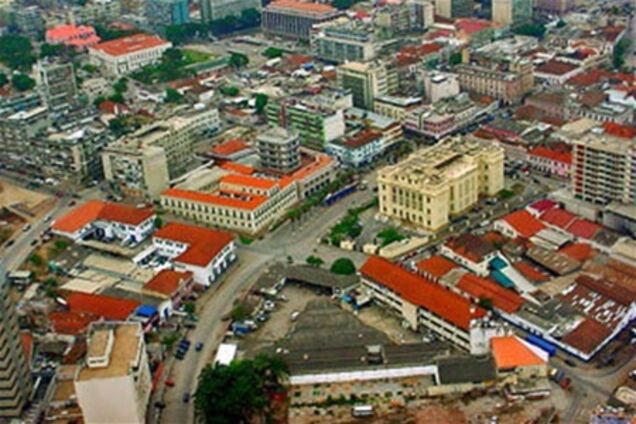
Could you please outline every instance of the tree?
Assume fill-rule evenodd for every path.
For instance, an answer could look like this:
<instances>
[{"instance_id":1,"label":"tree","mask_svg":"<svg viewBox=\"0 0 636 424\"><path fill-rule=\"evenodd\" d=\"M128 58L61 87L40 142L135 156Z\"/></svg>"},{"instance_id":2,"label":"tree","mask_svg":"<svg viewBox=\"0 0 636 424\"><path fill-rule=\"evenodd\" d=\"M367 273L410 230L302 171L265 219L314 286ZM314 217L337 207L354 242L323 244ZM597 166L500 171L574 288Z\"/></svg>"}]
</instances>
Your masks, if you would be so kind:
<instances>
[{"instance_id":1,"label":"tree","mask_svg":"<svg viewBox=\"0 0 636 424\"><path fill-rule=\"evenodd\" d=\"M618 70L624 66L625 62L625 57L624 59L625 54L629 49L631 42L628 38L623 38L615 47L613 53L613 67Z\"/></svg>"},{"instance_id":2,"label":"tree","mask_svg":"<svg viewBox=\"0 0 636 424\"><path fill-rule=\"evenodd\" d=\"M241 303L237 304L232 310L230 314L231 319L234 321L242 321L248 318L250 314L250 310L249 309L245 304Z\"/></svg>"},{"instance_id":3,"label":"tree","mask_svg":"<svg viewBox=\"0 0 636 424\"><path fill-rule=\"evenodd\" d=\"M190 315L193 315L196 311L196 304L195 306L194 302L188 301L190 302L185 302L183 306L184 312L185 312Z\"/></svg>"},{"instance_id":4,"label":"tree","mask_svg":"<svg viewBox=\"0 0 636 424\"><path fill-rule=\"evenodd\" d=\"M356 272L356 268L353 262L348 258L340 258L334 261L330 269L332 273L340 275L351 275Z\"/></svg>"},{"instance_id":5,"label":"tree","mask_svg":"<svg viewBox=\"0 0 636 424\"><path fill-rule=\"evenodd\" d=\"M556 27L558 28L562 28L566 26L566 22L562 19L561 19L557 22Z\"/></svg>"},{"instance_id":6,"label":"tree","mask_svg":"<svg viewBox=\"0 0 636 424\"><path fill-rule=\"evenodd\" d=\"M282 56L283 56L283 50L279 48L273 47L269 47L263 52L263 56L264 56L270 59L278 58Z\"/></svg>"},{"instance_id":7,"label":"tree","mask_svg":"<svg viewBox=\"0 0 636 424\"><path fill-rule=\"evenodd\" d=\"M126 78L120 78L113 86L113 90L117 93L124 93L126 92L128 88L127 86L127 82Z\"/></svg>"},{"instance_id":8,"label":"tree","mask_svg":"<svg viewBox=\"0 0 636 424\"><path fill-rule=\"evenodd\" d=\"M27 75L23 74L15 74L12 78L11 82L13 87L19 91L24 92L32 89L36 85L35 81Z\"/></svg>"},{"instance_id":9,"label":"tree","mask_svg":"<svg viewBox=\"0 0 636 424\"><path fill-rule=\"evenodd\" d=\"M159 229L160 228L163 226L163 219L161 217L157 216L155 219L154 224L155 228Z\"/></svg>"},{"instance_id":10,"label":"tree","mask_svg":"<svg viewBox=\"0 0 636 424\"><path fill-rule=\"evenodd\" d=\"M377 236L378 238L382 239L382 247L386 246L394 242L403 240L406 237L400 233L393 227L387 227L378 233Z\"/></svg>"},{"instance_id":11,"label":"tree","mask_svg":"<svg viewBox=\"0 0 636 424\"><path fill-rule=\"evenodd\" d=\"M31 69L32 66L36 59L32 52L32 46L30 40L26 37L11 35L0 36L0 61L12 69L16 69L25 71Z\"/></svg>"},{"instance_id":12,"label":"tree","mask_svg":"<svg viewBox=\"0 0 636 424\"><path fill-rule=\"evenodd\" d=\"M255 97L255 108L257 113L261 114L264 110L268 102L268 96L264 94L260 93L257 93Z\"/></svg>"},{"instance_id":13,"label":"tree","mask_svg":"<svg viewBox=\"0 0 636 424\"><path fill-rule=\"evenodd\" d=\"M164 99L166 103L179 103L183 100L183 95L181 94L176 90L172 88L167 88L165 92L165 96Z\"/></svg>"},{"instance_id":14,"label":"tree","mask_svg":"<svg viewBox=\"0 0 636 424\"><path fill-rule=\"evenodd\" d=\"M122 117L112 118L108 123L109 128L116 136L120 136L124 134L129 131L128 130L127 126Z\"/></svg>"},{"instance_id":15,"label":"tree","mask_svg":"<svg viewBox=\"0 0 636 424\"><path fill-rule=\"evenodd\" d=\"M224 95L232 97L236 96L239 94L239 90L237 87L231 86L222 86L220 89L221 93Z\"/></svg>"},{"instance_id":16,"label":"tree","mask_svg":"<svg viewBox=\"0 0 636 424\"><path fill-rule=\"evenodd\" d=\"M99 107L99 106L102 102L106 101L106 98L103 96L98 96L94 99L93 104L95 107Z\"/></svg>"},{"instance_id":17,"label":"tree","mask_svg":"<svg viewBox=\"0 0 636 424\"><path fill-rule=\"evenodd\" d=\"M249 59L246 55L238 53L232 53L229 60L230 65L237 69L241 68L245 66L249 63Z\"/></svg>"},{"instance_id":18,"label":"tree","mask_svg":"<svg viewBox=\"0 0 636 424\"><path fill-rule=\"evenodd\" d=\"M319 267L323 265L324 264L324 260L319 257L313 255L306 258L306 260L307 264L315 267Z\"/></svg>"},{"instance_id":19,"label":"tree","mask_svg":"<svg viewBox=\"0 0 636 424\"><path fill-rule=\"evenodd\" d=\"M5 73L0 72L0 89L8 83L8 79Z\"/></svg>"},{"instance_id":20,"label":"tree","mask_svg":"<svg viewBox=\"0 0 636 424\"><path fill-rule=\"evenodd\" d=\"M454 52L449 58L449 64L452 66L460 64L462 61L462 56L461 52Z\"/></svg>"},{"instance_id":21,"label":"tree","mask_svg":"<svg viewBox=\"0 0 636 424\"><path fill-rule=\"evenodd\" d=\"M39 254L35 253L33 253L29 258L29 262L33 265L37 267L39 267L43 265L44 263L44 259Z\"/></svg>"},{"instance_id":22,"label":"tree","mask_svg":"<svg viewBox=\"0 0 636 424\"><path fill-rule=\"evenodd\" d=\"M46 43L43 43L40 48L40 57L43 58L56 56L60 55L63 51L65 46L61 45L54 45Z\"/></svg>"},{"instance_id":23,"label":"tree","mask_svg":"<svg viewBox=\"0 0 636 424\"><path fill-rule=\"evenodd\" d=\"M254 27L260 25L261 19L261 15L259 11L254 8L249 8L251 9L246 9L241 12L240 21L240 26L243 28L247 28Z\"/></svg>"},{"instance_id":24,"label":"tree","mask_svg":"<svg viewBox=\"0 0 636 424\"><path fill-rule=\"evenodd\" d=\"M532 36L541 39L544 35L546 31L545 25L537 23L527 23L529 24L524 24L514 29L513 32L520 35Z\"/></svg>"},{"instance_id":25,"label":"tree","mask_svg":"<svg viewBox=\"0 0 636 424\"><path fill-rule=\"evenodd\" d=\"M115 92L115 93L108 97L108 100L115 103L124 103L125 101L124 97L123 97L122 93L118 92Z\"/></svg>"}]
</instances>

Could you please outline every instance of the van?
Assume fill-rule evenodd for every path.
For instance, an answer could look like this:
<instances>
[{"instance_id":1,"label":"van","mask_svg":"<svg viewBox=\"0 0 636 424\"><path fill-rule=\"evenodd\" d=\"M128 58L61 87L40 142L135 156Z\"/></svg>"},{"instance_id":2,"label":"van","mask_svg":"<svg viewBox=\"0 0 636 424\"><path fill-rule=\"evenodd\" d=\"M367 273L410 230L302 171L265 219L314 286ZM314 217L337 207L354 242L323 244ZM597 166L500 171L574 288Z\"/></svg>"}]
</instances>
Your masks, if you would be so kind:
<instances>
[{"instance_id":1,"label":"van","mask_svg":"<svg viewBox=\"0 0 636 424\"><path fill-rule=\"evenodd\" d=\"M291 321L293 321L297 320L300 315L300 312L296 311L295 311L291 313L290 317Z\"/></svg>"},{"instance_id":2,"label":"van","mask_svg":"<svg viewBox=\"0 0 636 424\"><path fill-rule=\"evenodd\" d=\"M373 406L371 405L358 405L353 407L352 412L352 416L357 417L368 417L373 415Z\"/></svg>"}]
</instances>

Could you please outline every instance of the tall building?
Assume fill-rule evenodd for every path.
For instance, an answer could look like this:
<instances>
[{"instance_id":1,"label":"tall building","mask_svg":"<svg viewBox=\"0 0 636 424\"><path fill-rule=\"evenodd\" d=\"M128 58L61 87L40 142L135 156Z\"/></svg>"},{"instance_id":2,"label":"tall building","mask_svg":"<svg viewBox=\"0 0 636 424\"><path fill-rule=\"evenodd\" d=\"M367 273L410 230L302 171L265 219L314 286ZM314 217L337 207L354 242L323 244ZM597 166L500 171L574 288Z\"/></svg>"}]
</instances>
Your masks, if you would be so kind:
<instances>
[{"instance_id":1,"label":"tall building","mask_svg":"<svg viewBox=\"0 0 636 424\"><path fill-rule=\"evenodd\" d=\"M151 392L152 382L142 327L140 323L124 322L111 322L93 325L90 330L85 364L79 371L75 378L74 383L78 401L86 423L145 423L146 412Z\"/></svg>"},{"instance_id":2,"label":"tall building","mask_svg":"<svg viewBox=\"0 0 636 424\"><path fill-rule=\"evenodd\" d=\"M434 22L435 9L435 5L433 1L429 0L410 0L406 3L411 7L411 13L413 28L421 30L429 28Z\"/></svg>"},{"instance_id":3,"label":"tall building","mask_svg":"<svg viewBox=\"0 0 636 424\"><path fill-rule=\"evenodd\" d=\"M460 86L458 80L457 75L451 73L435 71L424 71L422 74L422 79L425 97L430 103L435 103L441 100L454 97L460 94Z\"/></svg>"},{"instance_id":4,"label":"tall building","mask_svg":"<svg viewBox=\"0 0 636 424\"><path fill-rule=\"evenodd\" d=\"M518 60L510 63L505 66L487 67L475 65L459 65L454 68L454 72L458 75L460 85L463 90L483 95L489 96L509 104L520 101L534 86L533 64L527 60Z\"/></svg>"},{"instance_id":5,"label":"tall building","mask_svg":"<svg viewBox=\"0 0 636 424\"><path fill-rule=\"evenodd\" d=\"M365 22L357 21L352 21L347 18L342 18L316 25L312 28L311 41L312 54L325 61L337 63L344 63L350 61L354 61L365 62L374 59L378 53L380 46L376 39L374 26Z\"/></svg>"},{"instance_id":6,"label":"tall building","mask_svg":"<svg viewBox=\"0 0 636 424\"><path fill-rule=\"evenodd\" d=\"M20 33L35 39L39 38L40 34L44 31L45 27L44 21L42 17L42 13L38 7L39 6L30 6L26 7L20 6L15 2L16 9L14 12L14 22L16 27Z\"/></svg>"},{"instance_id":7,"label":"tall building","mask_svg":"<svg viewBox=\"0 0 636 424\"><path fill-rule=\"evenodd\" d=\"M189 22L189 17L188 0L148 0L146 3L146 8L145 13L149 24L156 28L160 28L172 25L181 25Z\"/></svg>"},{"instance_id":8,"label":"tall building","mask_svg":"<svg viewBox=\"0 0 636 424\"><path fill-rule=\"evenodd\" d=\"M373 106L374 98L380 95L391 94L397 87L397 75L394 69L389 69L387 65L383 63L377 62L359 63L361 62L348 62L337 67L337 80L340 88L350 91L353 97L353 105L357 107L369 110L373 110Z\"/></svg>"},{"instance_id":9,"label":"tall building","mask_svg":"<svg viewBox=\"0 0 636 424\"><path fill-rule=\"evenodd\" d=\"M39 60L35 68L36 81L48 108L53 111L67 107L76 101L77 94L77 88L73 65L72 63L49 64Z\"/></svg>"},{"instance_id":10,"label":"tall building","mask_svg":"<svg viewBox=\"0 0 636 424\"><path fill-rule=\"evenodd\" d=\"M452 19L462 17L468 17L472 16L474 8L474 4L473 0L436 0L435 5L436 3L436 14L445 18Z\"/></svg>"},{"instance_id":11,"label":"tall building","mask_svg":"<svg viewBox=\"0 0 636 424\"><path fill-rule=\"evenodd\" d=\"M534 7L539 10L551 13L555 13L561 15L565 14L572 10L576 5L576 0L534 0Z\"/></svg>"},{"instance_id":12,"label":"tall building","mask_svg":"<svg viewBox=\"0 0 636 424\"><path fill-rule=\"evenodd\" d=\"M293 0L279 0L269 4L262 12L262 28L265 33L270 35L309 41L311 29L313 25L331 20L341 15L342 12L327 4L304 2Z\"/></svg>"},{"instance_id":13,"label":"tall building","mask_svg":"<svg viewBox=\"0 0 636 424\"><path fill-rule=\"evenodd\" d=\"M572 184L572 190L575 197L584 201L602 205L614 202L632 205L636 205L636 139L628 140L607 134L599 134L589 133L573 139Z\"/></svg>"},{"instance_id":14,"label":"tall building","mask_svg":"<svg viewBox=\"0 0 636 424\"><path fill-rule=\"evenodd\" d=\"M0 308L0 420L20 417L26 404L30 399L32 387L29 369L24 348L18 326L15 308L8 292L9 286L2 263L0 263L0 295L1 299Z\"/></svg>"},{"instance_id":15,"label":"tall building","mask_svg":"<svg viewBox=\"0 0 636 424\"><path fill-rule=\"evenodd\" d=\"M492 0L492 21L499 24L509 26L514 26L532 21L533 10L532 5L533 0Z\"/></svg>"},{"instance_id":16,"label":"tall building","mask_svg":"<svg viewBox=\"0 0 636 424\"><path fill-rule=\"evenodd\" d=\"M89 59L92 64L101 68L109 74L116 76L121 76L134 71L148 65L158 62L165 51L172 47L172 43L155 36L141 33L108 41L89 47Z\"/></svg>"},{"instance_id":17,"label":"tall building","mask_svg":"<svg viewBox=\"0 0 636 424\"><path fill-rule=\"evenodd\" d=\"M257 144L260 163L261 167L285 173L291 172L297 169L300 165L300 153L299 149L300 145L298 135L284 128L278 127L274 127L257 137Z\"/></svg>"},{"instance_id":18,"label":"tall building","mask_svg":"<svg viewBox=\"0 0 636 424\"><path fill-rule=\"evenodd\" d=\"M464 212L478 202L479 195L493 196L503 189L503 174L504 150L494 144L458 137L444 140L433 146L421 149L402 162L381 169L378 175L379 199L380 215L429 231L436 231L448 224L451 216L456 216Z\"/></svg>"},{"instance_id":19,"label":"tall building","mask_svg":"<svg viewBox=\"0 0 636 424\"><path fill-rule=\"evenodd\" d=\"M201 15L202 21L206 23L224 18L228 16L240 16L243 10L254 9L260 12L261 10L261 4L260 0L201 0Z\"/></svg>"}]
</instances>

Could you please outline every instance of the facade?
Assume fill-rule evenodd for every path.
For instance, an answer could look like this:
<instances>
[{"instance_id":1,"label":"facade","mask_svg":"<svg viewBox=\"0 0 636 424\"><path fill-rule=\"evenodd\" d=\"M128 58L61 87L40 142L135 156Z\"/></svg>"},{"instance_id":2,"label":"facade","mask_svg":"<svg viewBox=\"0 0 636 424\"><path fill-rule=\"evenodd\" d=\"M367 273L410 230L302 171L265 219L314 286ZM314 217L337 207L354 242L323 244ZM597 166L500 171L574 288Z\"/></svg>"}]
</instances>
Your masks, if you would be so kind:
<instances>
[{"instance_id":1,"label":"facade","mask_svg":"<svg viewBox=\"0 0 636 424\"><path fill-rule=\"evenodd\" d=\"M35 74L38 87L42 92L45 103L49 109L53 111L64 108L75 102L78 93L76 84L75 75L72 63L49 64L39 60L35 67Z\"/></svg>"},{"instance_id":2,"label":"facade","mask_svg":"<svg viewBox=\"0 0 636 424\"><path fill-rule=\"evenodd\" d=\"M14 23L20 33L28 36L31 38L36 39L40 37L45 28L44 21L42 17L42 12L36 5L24 7L20 6L16 3L16 7L14 11Z\"/></svg>"},{"instance_id":3,"label":"facade","mask_svg":"<svg viewBox=\"0 0 636 424\"><path fill-rule=\"evenodd\" d=\"M121 322L92 325L89 335L85 365L80 369L74 380L76 395L86 423L122 422L145 424L146 410L150 398L152 382L142 327L139 323L127 323Z\"/></svg>"},{"instance_id":4,"label":"facade","mask_svg":"<svg viewBox=\"0 0 636 424\"><path fill-rule=\"evenodd\" d=\"M423 30L428 28L434 24L435 6L434 2L430 0L411 0L406 3L410 6L411 10L411 15L414 29Z\"/></svg>"},{"instance_id":5,"label":"facade","mask_svg":"<svg viewBox=\"0 0 636 424\"><path fill-rule=\"evenodd\" d=\"M572 155L570 151L558 151L541 146L530 149L528 152L528 162L532 168L544 173L568 179L571 173Z\"/></svg>"},{"instance_id":6,"label":"facade","mask_svg":"<svg viewBox=\"0 0 636 424\"><path fill-rule=\"evenodd\" d=\"M421 104L422 100L420 97L406 97L386 95L375 96L373 104L374 112L380 115L392 118L401 123L404 123L408 113L416 108Z\"/></svg>"},{"instance_id":7,"label":"facade","mask_svg":"<svg viewBox=\"0 0 636 424\"><path fill-rule=\"evenodd\" d=\"M489 96L502 101L507 104L519 102L534 86L533 68L532 63L526 60L509 63L506 69L488 68L475 65L460 65L454 68L454 72L458 75L460 85L463 90Z\"/></svg>"},{"instance_id":8,"label":"facade","mask_svg":"<svg viewBox=\"0 0 636 424\"><path fill-rule=\"evenodd\" d=\"M76 5L71 8L71 14L73 22L80 24L93 24L101 22L110 22L115 21L121 17L122 13L122 2L119 0L100 0L88 2L82 5Z\"/></svg>"},{"instance_id":9,"label":"facade","mask_svg":"<svg viewBox=\"0 0 636 424\"><path fill-rule=\"evenodd\" d=\"M62 44L69 47L73 47L77 49L83 49L98 44L100 40L92 26L77 25L62 25L46 30L45 41L50 44Z\"/></svg>"},{"instance_id":10,"label":"facade","mask_svg":"<svg viewBox=\"0 0 636 424\"><path fill-rule=\"evenodd\" d=\"M539 10L558 14L563 15L573 10L576 4L576 0L534 0L534 7Z\"/></svg>"},{"instance_id":11,"label":"facade","mask_svg":"<svg viewBox=\"0 0 636 424\"><path fill-rule=\"evenodd\" d=\"M435 14L448 19L451 19L463 17L468 17L472 16L474 8L473 0L436 0L435 5L436 7Z\"/></svg>"},{"instance_id":12,"label":"facade","mask_svg":"<svg viewBox=\"0 0 636 424\"><path fill-rule=\"evenodd\" d=\"M207 23L211 21L222 19L229 16L240 16L243 11L253 9L259 12L261 11L261 2L258 0L203 0L201 3L201 17L203 22Z\"/></svg>"},{"instance_id":13,"label":"facade","mask_svg":"<svg viewBox=\"0 0 636 424\"><path fill-rule=\"evenodd\" d=\"M102 153L102 160L105 178L116 189L127 195L135 197L156 197L167 188L170 180L183 174L193 159L193 148L197 136L216 131L220 126L220 119L217 109L193 109L182 115L174 116L164 121L149 125L107 146Z\"/></svg>"},{"instance_id":14,"label":"facade","mask_svg":"<svg viewBox=\"0 0 636 424\"><path fill-rule=\"evenodd\" d=\"M337 158L341 164L346 166L357 167L370 164L384 151L384 143L383 136L381 132L368 129L365 129L353 135L345 137L341 140L337 140L329 143L326 147L326 152L332 156Z\"/></svg>"},{"instance_id":15,"label":"facade","mask_svg":"<svg viewBox=\"0 0 636 424\"><path fill-rule=\"evenodd\" d=\"M262 13L262 29L266 34L288 38L309 41L311 29L313 25L328 21L342 15L342 12L327 4L303 2L292 0L279 0L271 3L266 6Z\"/></svg>"},{"instance_id":16,"label":"facade","mask_svg":"<svg viewBox=\"0 0 636 424\"><path fill-rule=\"evenodd\" d=\"M455 74L440 72L423 72L422 78L425 97L431 104L447 98L452 98L460 94L460 87L458 79Z\"/></svg>"},{"instance_id":17,"label":"facade","mask_svg":"<svg viewBox=\"0 0 636 424\"><path fill-rule=\"evenodd\" d=\"M260 166L264 168L284 173L292 172L300 167L300 145L298 136L292 132L280 127L275 127L257 136L257 145L260 162Z\"/></svg>"},{"instance_id":18,"label":"facade","mask_svg":"<svg viewBox=\"0 0 636 424\"><path fill-rule=\"evenodd\" d=\"M533 0L492 0L492 21L499 24L507 26L515 26L526 23L531 22L533 14Z\"/></svg>"},{"instance_id":19,"label":"facade","mask_svg":"<svg viewBox=\"0 0 636 424\"><path fill-rule=\"evenodd\" d=\"M114 76L121 76L137 70L145 66L150 65L159 61L165 51L172 47L173 44L158 37L145 34L136 34L133 35L109 41L98 44L89 48L89 59L92 64L101 68L108 73Z\"/></svg>"},{"instance_id":20,"label":"facade","mask_svg":"<svg viewBox=\"0 0 636 424\"><path fill-rule=\"evenodd\" d=\"M409 4L396 4L388 3L376 10L374 17L374 24L378 27L388 32L390 34L409 32L413 27L413 19L412 12L413 10Z\"/></svg>"},{"instance_id":21,"label":"facade","mask_svg":"<svg viewBox=\"0 0 636 424\"><path fill-rule=\"evenodd\" d=\"M9 283L6 277L4 268L0 262L0 294L2 300L0 306L0 357L0 418L9 421L13 418L19 418L31 397L32 385L27 357L19 330L16 311L9 293Z\"/></svg>"},{"instance_id":22,"label":"facade","mask_svg":"<svg viewBox=\"0 0 636 424\"><path fill-rule=\"evenodd\" d=\"M169 223L153 234L153 245L161 254L170 257L175 269L180 272L190 272L195 283L206 287L215 282L236 259L236 246L234 242L234 237L231 233L178 223Z\"/></svg>"},{"instance_id":23,"label":"facade","mask_svg":"<svg viewBox=\"0 0 636 424\"><path fill-rule=\"evenodd\" d=\"M379 202L380 214L390 219L394 219L430 231L436 231L448 224L450 217L463 213L477 202L479 195L493 196L503 189L503 170L504 154L503 149L493 144L485 144L457 137L440 142L433 146L421 149L402 162L381 169L378 176Z\"/></svg>"},{"instance_id":24,"label":"facade","mask_svg":"<svg viewBox=\"0 0 636 424\"><path fill-rule=\"evenodd\" d=\"M631 205L636 204L636 143L634 139L628 140L612 136L608 134L597 134L589 133L573 139L572 172L572 192L577 199L602 205L615 202Z\"/></svg>"},{"instance_id":25,"label":"facade","mask_svg":"<svg viewBox=\"0 0 636 424\"><path fill-rule=\"evenodd\" d=\"M189 22L189 17L188 0L148 0L146 3L146 17L150 25L156 28L160 28L172 25L181 25Z\"/></svg>"},{"instance_id":26,"label":"facade","mask_svg":"<svg viewBox=\"0 0 636 424\"><path fill-rule=\"evenodd\" d=\"M369 110L373 110L374 99L380 95L385 95L390 93L397 89L397 76L394 69L389 69L384 63L374 62L363 63L357 62L348 62L337 67L337 78L339 87L351 92L353 99L353 106Z\"/></svg>"},{"instance_id":27,"label":"facade","mask_svg":"<svg viewBox=\"0 0 636 424\"><path fill-rule=\"evenodd\" d=\"M314 26L311 35L311 46L313 55L324 61L336 63L355 62L366 62L374 59L378 53L379 45L375 38L373 26L363 22L357 21L352 21L342 18Z\"/></svg>"}]
</instances>

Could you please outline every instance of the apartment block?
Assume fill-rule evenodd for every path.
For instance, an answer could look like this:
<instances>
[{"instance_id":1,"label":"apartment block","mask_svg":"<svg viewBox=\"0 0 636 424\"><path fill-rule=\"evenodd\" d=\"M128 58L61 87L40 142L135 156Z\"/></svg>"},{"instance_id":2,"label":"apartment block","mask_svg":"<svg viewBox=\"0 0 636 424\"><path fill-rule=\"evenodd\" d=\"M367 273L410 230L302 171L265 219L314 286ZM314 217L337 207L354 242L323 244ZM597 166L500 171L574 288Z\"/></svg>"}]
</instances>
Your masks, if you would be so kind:
<instances>
[{"instance_id":1,"label":"apartment block","mask_svg":"<svg viewBox=\"0 0 636 424\"><path fill-rule=\"evenodd\" d=\"M400 163L383 168L378 175L379 197L379 207L381 215L429 231L436 231L448 224L451 216L456 216L466 211L478 201L480 195L493 196L503 188L503 174L504 150L494 144L457 137L444 140L430 147L420 149Z\"/></svg>"},{"instance_id":2,"label":"apartment block","mask_svg":"<svg viewBox=\"0 0 636 424\"><path fill-rule=\"evenodd\" d=\"M515 26L526 23L531 22L533 14L533 0L492 0L492 21L499 24L507 26Z\"/></svg>"},{"instance_id":3,"label":"apartment block","mask_svg":"<svg viewBox=\"0 0 636 424\"><path fill-rule=\"evenodd\" d=\"M374 112L380 115L392 118L403 124L406 118L406 117L409 112L420 106L422 99L421 97L407 97L387 95L381 95L374 98Z\"/></svg>"},{"instance_id":4,"label":"apartment block","mask_svg":"<svg viewBox=\"0 0 636 424\"><path fill-rule=\"evenodd\" d=\"M460 94L460 87L457 75L445 72L433 71L422 72L422 80L425 97L431 104L447 98L452 98Z\"/></svg>"},{"instance_id":5,"label":"apartment block","mask_svg":"<svg viewBox=\"0 0 636 424\"><path fill-rule=\"evenodd\" d=\"M0 419L9 421L20 417L26 405L30 400L32 388L31 377L24 347L22 343L22 339L18 325L15 307L9 293L9 285L2 262L0 264L0 293L1 297L0 308L0 408Z\"/></svg>"},{"instance_id":6,"label":"apartment block","mask_svg":"<svg viewBox=\"0 0 636 424\"><path fill-rule=\"evenodd\" d=\"M76 376L74 382L77 398L86 423L122 422L145 424L146 412L151 392L152 382L142 327L140 323L124 322L110 322L94 324L90 329L85 363Z\"/></svg>"},{"instance_id":7,"label":"apartment block","mask_svg":"<svg viewBox=\"0 0 636 424\"><path fill-rule=\"evenodd\" d=\"M38 61L35 67L35 73L37 85L43 96L45 103L51 111L65 108L75 101L78 93L73 65L72 63L63 63L57 64Z\"/></svg>"},{"instance_id":8,"label":"apartment block","mask_svg":"<svg viewBox=\"0 0 636 424\"><path fill-rule=\"evenodd\" d=\"M576 5L576 0L534 0L534 6L536 9L544 11L561 15L565 14L571 11Z\"/></svg>"},{"instance_id":9,"label":"apartment block","mask_svg":"<svg viewBox=\"0 0 636 424\"><path fill-rule=\"evenodd\" d=\"M573 144L572 167L572 190L575 198L588 202L603 205L614 202L630 205L636 204L636 140L629 140L606 134L588 133L570 140Z\"/></svg>"},{"instance_id":10,"label":"apartment block","mask_svg":"<svg viewBox=\"0 0 636 424\"><path fill-rule=\"evenodd\" d=\"M280 0L269 3L262 13L262 28L264 33L275 36L308 41L310 38L311 26L334 19L342 15L342 12L327 4L304 2L293 0Z\"/></svg>"},{"instance_id":11,"label":"apartment block","mask_svg":"<svg viewBox=\"0 0 636 424\"><path fill-rule=\"evenodd\" d=\"M197 136L216 131L220 126L218 109L208 109L200 110L194 109L184 114L172 117L162 122L158 122L142 128L134 133L108 145L101 154L105 178L115 188L126 195L134 197L156 197L167 188L170 180L183 174L192 160Z\"/></svg>"},{"instance_id":12,"label":"apartment block","mask_svg":"<svg viewBox=\"0 0 636 424\"><path fill-rule=\"evenodd\" d=\"M214 20L218 20L230 16L240 16L243 10L254 9L260 12L261 10L261 2L258 0L203 0L201 3L201 17L203 22L207 23Z\"/></svg>"},{"instance_id":13,"label":"apartment block","mask_svg":"<svg viewBox=\"0 0 636 424\"><path fill-rule=\"evenodd\" d=\"M313 55L324 61L339 63L351 62L352 61L365 62L374 59L378 53L380 46L375 37L373 25L358 21L352 21L347 18L341 18L317 25L313 27L310 41Z\"/></svg>"},{"instance_id":14,"label":"apartment block","mask_svg":"<svg viewBox=\"0 0 636 424\"><path fill-rule=\"evenodd\" d=\"M257 145L260 164L262 168L268 169L284 173L289 173L300 167L300 145L298 135L280 127L275 127L257 136Z\"/></svg>"},{"instance_id":15,"label":"apartment block","mask_svg":"<svg viewBox=\"0 0 636 424\"><path fill-rule=\"evenodd\" d=\"M145 14L148 20L148 23L154 27L160 29L166 26L173 25L181 25L189 22L189 17L188 0L148 0L146 3L146 7Z\"/></svg>"},{"instance_id":16,"label":"apartment block","mask_svg":"<svg viewBox=\"0 0 636 424\"><path fill-rule=\"evenodd\" d=\"M172 47L173 44L158 37L145 34L136 34L129 36L120 38L98 44L89 48L89 59L92 64L101 68L111 75L116 76L121 76L137 70L145 66L158 62L165 51Z\"/></svg>"},{"instance_id":17,"label":"apartment block","mask_svg":"<svg viewBox=\"0 0 636 424\"><path fill-rule=\"evenodd\" d=\"M509 104L518 102L534 87L533 67L532 63L526 60L519 60L506 65L498 64L492 67L487 67L475 65L460 65L455 67L454 71L458 76L460 85L463 90L489 96Z\"/></svg>"},{"instance_id":18,"label":"apartment block","mask_svg":"<svg viewBox=\"0 0 636 424\"><path fill-rule=\"evenodd\" d=\"M473 0L436 0L435 3L436 9L435 14L448 19L460 18L461 17L468 17L472 16L474 8L474 4Z\"/></svg>"},{"instance_id":19,"label":"apartment block","mask_svg":"<svg viewBox=\"0 0 636 424\"><path fill-rule=\"evenodd\" d=\"M435 6L434 2L431 0L410 0L406 3L410 6L414 30L415 29L423 30L428 28L434 24Z\"/></svg>"},{"instance_id":20,"label":"apartment block","mask_svg":"<svg viewBox=\"0 0 636 424\"><path fill-rule=\"evenodd\" d=\"M397 89L398 82L396 70L380 62L369 62L365 63L357 62L348 62L337 67L337 78L339 87L351 92L353 99L353 106L369 110L373 110L374 100L377 96L389 94Z\"/></svg>"}]
</instances>

